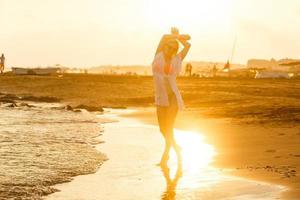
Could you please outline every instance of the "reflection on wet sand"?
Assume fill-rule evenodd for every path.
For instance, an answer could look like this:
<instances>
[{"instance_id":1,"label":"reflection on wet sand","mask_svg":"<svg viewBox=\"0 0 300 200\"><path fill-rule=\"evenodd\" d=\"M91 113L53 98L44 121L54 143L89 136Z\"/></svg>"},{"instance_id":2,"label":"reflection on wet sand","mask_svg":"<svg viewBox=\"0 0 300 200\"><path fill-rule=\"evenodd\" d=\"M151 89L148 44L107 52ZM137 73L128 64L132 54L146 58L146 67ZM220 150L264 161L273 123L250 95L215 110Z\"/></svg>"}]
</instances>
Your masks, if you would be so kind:
<instances>
[{"instance_id":1,"label":"reflection on wet sand","mask_svg":"<svg viewBox=\"0 0 300 200\"><path fill-rule=\"evenodd\" d=\"M162 166L161 169L163 173L166 183L166 189L162 195L161 198L161 200L172 200L176 199L176 187L178 182L182 175L182 166L183 165L179 164L177 166L176 172L174 177L171 177L170 174L170 168L167 166Z\"/></svg>"},{"instance_id":2,"label":"reflection on wet sand","mask_svg":"<svg viewBox=\"0 0 300 200\"><path fill-rule=\"evenodd\" d=\"M180 145L181 149L181 158L182 162L178 162L176 154L174 150L170 152L170 157L169 166L165 165L161 166L161 169L166 182L166 189L160 198L163 200L172 200L176 199L177 187L179 181L183 176L183 184L180 185L179 190L190 188L199 187L196 180L201 177L205 176L205 171L209 171L209 165L213 160L214 155L216 154L213 146L205 143L204 136L199 133L195 132L179 130L175 130L174 133L176 142ZM218 174L214 174L216 179L217 175ZM214 177L210 177L213 179Z\"/></svg>"},{"instance_id":3,"label":"reflection on wet sand","mask_svg":"<svg viewBox=\"0 0 300 200\"><path fill-rule=\"evenodd\" d=\"M180 130L176 130L174 131L176 142L181 146L182 152L182 162L178 164L176 154L173 150L170 153L170 157L169 166L161 167L166 184L166 188L161 197L162 200L199 199L224 199L233 197L236 199L253 199L273 199L276 189L276 187L272 187L271 185L259 183L253 181L227 176L218 169L211 166L211 164L216 154L215 148L211 144L206 144L204 134L196 132ZM280 187L277 187L277 192L280 191Z\"/></svg>"}]
</instances>

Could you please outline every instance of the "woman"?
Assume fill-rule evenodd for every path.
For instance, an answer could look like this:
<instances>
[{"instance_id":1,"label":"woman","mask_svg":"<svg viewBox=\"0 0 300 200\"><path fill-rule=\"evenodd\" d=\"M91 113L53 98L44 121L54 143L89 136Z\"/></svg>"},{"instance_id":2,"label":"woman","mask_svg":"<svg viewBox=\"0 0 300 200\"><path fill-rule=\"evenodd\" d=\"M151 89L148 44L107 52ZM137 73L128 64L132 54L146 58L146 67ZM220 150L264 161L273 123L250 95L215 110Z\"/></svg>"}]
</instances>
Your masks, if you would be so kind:
<instances>
[{"instance_id":1,"label":"woman","mask_svg":"<svg viewBox=\"0 0 300 200\"><path fill-rule=\"evenodd\" d=\"M176 84L176 77L180 72L183 59L185 58L189 50L191 45L186 41L190 39L190 35L180 35L177 28L171 28L171 34L163 36L158 46L154 60L152 64L152 68L155 86L155 102L157 109L157 116L159 124L160 131L164 137L165 141L165 149L162 156L160 163L161 166L166 166L169 159L169 152L172 146L177 154L178 163L181 163L181 149L174 139L174 133L173 133L175 118L176 120L177 111L183 109L183 101L179 91ZM178 41L183 45L183 49L179 54L178 51L179 45Z\"/></svg>"}]
</instances>

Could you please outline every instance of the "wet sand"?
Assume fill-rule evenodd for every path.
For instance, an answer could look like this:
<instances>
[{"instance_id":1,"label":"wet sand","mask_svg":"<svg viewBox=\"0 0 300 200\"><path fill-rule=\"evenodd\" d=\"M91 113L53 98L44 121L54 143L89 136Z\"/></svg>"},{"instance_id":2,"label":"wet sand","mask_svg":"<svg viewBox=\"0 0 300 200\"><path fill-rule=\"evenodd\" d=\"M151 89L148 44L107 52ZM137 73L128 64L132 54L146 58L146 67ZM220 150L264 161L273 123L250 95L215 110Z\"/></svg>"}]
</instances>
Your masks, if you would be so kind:
<instances>
[{"instance_id":1,"label":"wet sand","mask_svg":"<svg viewBox=\"0 0 300 200\"><path fill-rule=\"evenodd\" d=\"M77 113L62 109L62 104L57 104L26 102L17 102L12 108L10 104L0 103L0 172L0 199L40 199L44 196L57 191L51 185L71 181L76 175L94 173L107 157L92 147L102 141L98 138L101 133L100 121L95 118L94 114L83 112Z\"/></svg>"},{"instance_id":2,"label":"wet sand","mask_svg":"<svg viewBox=\"0 0 300 200\"><path fill-rule=\"evenodd\" d=\"M286 186L288 189L281 194L280 198L289 200L300 198L300 179L299 174L300 168L299 153L300 138L299 126L291 124L285 126L256 124L247 124L238 122L232 118L214 119L209 119L198 110L194 109L186 109L178 115L175 126L177 129L190 130L200 132L205 136L208 143L213 145L219 153L212 164L214 166L223 169L230 169L229 174L247 178ZM126 117L131 117L147 124L157 125L157 122L154 108L139 109L139 112L122 115Z\"/></svg>"},{"instance_id":3,"label":"wet sand","mask_svg":"<svg viewBox=\"0 0 300 200\"><path fill-rule=\"evenodd\" d=\"M187 131L176 130L176 137L183 149L183 165L182 174L178 175L176 169L176 161L173 153L170 162L170 174L156 165L160 158L163 148L163 141L157 126L147 125L135 119L121 117L117 115L129 111L113 111L113 113L108 113L101 117L116 119L118 122L106 124L104 126L105 133L103 139L107 142L96 147L99 151L104 152L108 155L109 159L95 174L76 177L72 182L57 185L54 187L62 190L47 197L48 200L83 200L87 199L92 200L101 199L105 200L114 199L126 200L139 199L151 200L156 199L235 199L277 199L286 188L276 185L226 175L222 169L216 168L211 166L215 158L218 153L213 146L206 143L207 142L201 133L195 133Z\"/></svg>"}]
</instances>

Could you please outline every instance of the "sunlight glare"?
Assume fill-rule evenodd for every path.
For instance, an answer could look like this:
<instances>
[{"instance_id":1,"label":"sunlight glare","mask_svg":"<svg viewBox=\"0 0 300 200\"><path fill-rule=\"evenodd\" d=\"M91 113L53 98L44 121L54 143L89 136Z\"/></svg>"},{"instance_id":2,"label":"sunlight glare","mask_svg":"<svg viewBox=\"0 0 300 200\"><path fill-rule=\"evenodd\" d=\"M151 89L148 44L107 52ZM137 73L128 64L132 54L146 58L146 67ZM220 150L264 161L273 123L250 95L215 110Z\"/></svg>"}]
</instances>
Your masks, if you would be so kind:
<instances>
[{"instance_id":1,"label":"sunlight glare","mask_svg":"<svg viewBox=\"0 0 300 200\"><path fill-rule=\"evenodd\" d=\"M199 28L210 27L216 25L225 25L231 22L231 18L232 4L232 0L212 0L208 1L204 0L188 0L184 1L174 0L162 0L164 1L156 0L144 0L144 10L146 21L155 27L164 27L177 26L186 28L195 27Z\"/></svg>"},{"instance_id":2,"label":"sunlight glare","mask_svg":"<svg viewBox=\"0 0 300 200\"><path fill-rule=\"evenodd\" d=\"M181 146L182 150L182 158L183 170L187 170L191 173L200 169L203 168L207 167L213 160L213 158L215 154L215 150L212 145L206 144L204 141L204 136L196 132L185 131L179 130L175 130L175 138L178 144ZM170 155L170 159L172 163L176 163L176 155L173 150Z\"/></svg>"}]
</instances>

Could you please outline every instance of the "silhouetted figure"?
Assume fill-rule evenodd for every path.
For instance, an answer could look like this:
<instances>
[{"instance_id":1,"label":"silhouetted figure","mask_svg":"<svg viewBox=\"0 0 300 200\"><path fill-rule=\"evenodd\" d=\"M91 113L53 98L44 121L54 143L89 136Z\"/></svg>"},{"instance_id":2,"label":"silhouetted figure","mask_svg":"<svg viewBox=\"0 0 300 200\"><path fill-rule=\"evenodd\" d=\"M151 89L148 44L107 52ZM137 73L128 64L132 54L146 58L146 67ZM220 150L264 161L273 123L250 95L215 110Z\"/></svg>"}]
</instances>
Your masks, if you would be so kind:
<instances>
[{"instance_id":1,"label":"silhouetted figure","mask_svg":"<svg viewBox=\"0 0 300 200\"><path fill-rule=\"evenodd\" d=\"M187 63L185 69L185 75L191 77L192 75L192 68L193 68L191 63Z\"/></svg>"},{"instance_id":2,"label":"silhouetted figure","mask_svg":"<svg viewBox=\"0 0 300 200\"><path fill-rule=\"evenodd\" d=\"M5 57L3 53L0 58L0 67L1 75L3 73L5 66Z\"/></svg>"},{"instance_id":3,"label":"silhouetted figure","mask_svg":"<svg viewBox=\"0 0 300 200\"><path fill-rule=\"evenodd\" d=\"M212 73L212 77L216 77L217 72L218 70L216 64L213 66Z\"/></svg>"},{"instance_id":4,"label":"silhouetted figure","mask_svg":"<svg viewBox=\"0 0 300 200\"><path fill-rule=\"evenodd\" d=\"M155 103L157 110L157 117L159 125L160 131L164 137L165 143L165 148L161 160L159 164L162 166L166 166L169 159L169 154L171 147L175 150L177 157L178 162L181 163L181 149L175 140L174 135L174 125L178 110L182 110L184 105L182 98L177 86L176 81L176 76L180 73L183 59L185 58L190 48L190 45L187 40L191 39L189 35L180 35L178 29L172 27L171 34L167 34L163 36L160 42L156 51L155 57L152 63L152 68L155 90ZM185 47L178 54L179 42Z\"/></svg>"}]
</instances>

